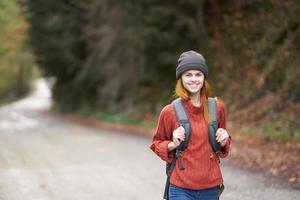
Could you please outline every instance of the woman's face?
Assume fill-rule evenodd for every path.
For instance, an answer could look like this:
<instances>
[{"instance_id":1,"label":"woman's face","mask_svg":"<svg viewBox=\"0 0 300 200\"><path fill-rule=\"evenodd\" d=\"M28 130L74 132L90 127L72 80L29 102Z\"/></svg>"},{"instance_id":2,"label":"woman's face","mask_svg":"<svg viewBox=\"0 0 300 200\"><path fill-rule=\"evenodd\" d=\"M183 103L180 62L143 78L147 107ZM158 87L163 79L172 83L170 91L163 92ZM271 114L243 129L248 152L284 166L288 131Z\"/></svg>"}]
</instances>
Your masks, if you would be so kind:
<instances>
[{"instance_id":1,"label":"woman's face","mask_svg":"<svg viewBox=\"0 0 300 200\"><path fill-rule=\"evenodd\" d=\"M196 94L196 93L200 92L204 82L204 75L201 71L197 70L189 70L185 72L184 72L181 77L184 88L192 94Z\"/></svg>"}]
</instances>

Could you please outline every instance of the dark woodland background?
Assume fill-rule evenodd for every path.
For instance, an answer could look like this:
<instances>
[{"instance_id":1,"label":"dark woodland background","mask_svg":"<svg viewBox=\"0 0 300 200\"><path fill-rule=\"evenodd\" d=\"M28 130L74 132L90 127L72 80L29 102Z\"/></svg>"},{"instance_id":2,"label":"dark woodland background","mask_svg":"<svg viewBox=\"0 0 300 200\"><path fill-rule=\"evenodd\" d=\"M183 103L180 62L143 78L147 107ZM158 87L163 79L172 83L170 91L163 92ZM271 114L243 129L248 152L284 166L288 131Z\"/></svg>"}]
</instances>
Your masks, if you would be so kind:
<instances>
[{"instance_id":1,"label":"dark woodland background","mask_svg":"<svg viewBox=\"0 0 300 200\"><path fill-rule=\"evenodd\" d=\"M300 1L260 0L228 0L224 1L210 0L126 0L26 0L10 1L0 0L1 31L0 36L1 45L0 52L0 71L6 75L1 77L0 94L3 99L23 95L29 90L29 80L38 72L31 66L36 65L43 76L55 77L55 84L53 88L53 96L56 109L64 112L93 113L124 116L144 120L157 116L161 108L171 101L175 84L175 70L179 55L184 51L192 49L202 53L207 60L209 68L209 81L213 88L213 96L219 96L226 104L230 120L237 126L246 124L248 128L244 132L256 132L257 127L267 137L293 138L300 139L299 123L300 103L300 53Z\"/></svg>"}]
</instances>

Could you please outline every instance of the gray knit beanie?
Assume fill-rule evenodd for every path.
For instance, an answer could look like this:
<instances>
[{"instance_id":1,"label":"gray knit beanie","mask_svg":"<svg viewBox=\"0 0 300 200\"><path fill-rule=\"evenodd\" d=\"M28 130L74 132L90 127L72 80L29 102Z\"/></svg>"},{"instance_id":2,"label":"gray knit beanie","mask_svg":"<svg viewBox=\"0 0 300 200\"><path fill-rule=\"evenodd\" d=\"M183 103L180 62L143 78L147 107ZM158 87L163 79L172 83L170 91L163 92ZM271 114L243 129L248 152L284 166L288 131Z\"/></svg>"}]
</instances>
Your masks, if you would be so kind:
<instances>
[{"instance_id":1,"label":"gray knit beanie","mask_svg":"<svg viewBox=\"0 0 300 200\"><path fill-rule=\"evenodd\" d=\"M176 69L176 77L177 79L180 78L181 74L186 71L191 70L200 70L205 76L206 78L208 75L208 68L205 61L204 57L200 54L192 50L191 51L183 52L180 56L178 60L178 65Z\"/></svg>"}]
</instances>

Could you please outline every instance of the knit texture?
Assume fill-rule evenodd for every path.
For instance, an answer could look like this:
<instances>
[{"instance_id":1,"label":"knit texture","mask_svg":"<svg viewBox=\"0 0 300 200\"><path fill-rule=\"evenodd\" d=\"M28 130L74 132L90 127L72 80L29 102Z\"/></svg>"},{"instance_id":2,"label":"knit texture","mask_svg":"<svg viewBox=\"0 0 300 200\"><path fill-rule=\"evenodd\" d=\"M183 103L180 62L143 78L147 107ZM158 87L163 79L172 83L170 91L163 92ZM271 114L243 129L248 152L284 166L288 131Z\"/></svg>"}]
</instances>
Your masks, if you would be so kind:
<instances>
[{"instance_id":1,"label":"knit texture","mask_svg":"<svg viewBox=\"0 0 300 200\"><path fill-rule=\"evenodd\" d=\"M178 60L178 65L176 69L176 77L177 79L180 78L181 74L189 70L199 70L204 73L205 77L209 76L208 75L208 66L207 66L204 58L201 54L191 50L192 51L183 52L180 56Z\"/></svg>"},{"instance_id":2,"label":"knit texture","mask_svg":"<svg viewBox=\"0 0 300 200\"><path fill-rule=\"evenodd\" d=\"M183 188L192 189L196 189L196 190L209 188L222 184L223 180L219 164L215 159L211 158L212 149L209 143L208 136L208 128L203 116L203 106L196 107L189 101L184 101L184 106L190 119L192 132L188 148L183 152L180 160L177 160L177 163L171 177L170 183ZM168 152L167 150L167 146L172 140L172 134L173 130L179 127L174 109L170 104L163 108L160 114L156 131L153 137L153 140L150 147L161 159L169 163L171 163L174 156L174 151ZM218 127L226 129L226 115L224 103L218 100L217 102L218 116ZM231 143L231 136L226 145L218 156L222 158L226 157L228 155ZM185 167L184 171L179 169L179 161Z\"/></svg>"}]
</instances>

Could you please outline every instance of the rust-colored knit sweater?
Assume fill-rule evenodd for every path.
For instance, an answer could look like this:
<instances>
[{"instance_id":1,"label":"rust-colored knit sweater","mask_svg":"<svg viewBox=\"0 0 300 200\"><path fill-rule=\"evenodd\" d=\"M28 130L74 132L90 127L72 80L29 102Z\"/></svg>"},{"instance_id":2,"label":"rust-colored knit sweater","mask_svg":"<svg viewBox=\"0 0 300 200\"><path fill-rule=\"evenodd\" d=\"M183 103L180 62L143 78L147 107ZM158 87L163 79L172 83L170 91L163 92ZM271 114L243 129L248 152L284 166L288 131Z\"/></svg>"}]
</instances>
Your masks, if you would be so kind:
<instances>
[{"instance_id":1,"label":"rust-colored knit sweater","mask_svg":"<svg viewBox=\"0 0 300 200\"><path fill-rule=\"evenodd\" d=\"M192 131L190 141L187 149L182 153L181 160L177 163L170 180L171 184L188 189L204 189L213 187L222 184L223 180L219 165L217 161L211 157L212 150L208 138L208 131L207 124L204 120L203 113L203 106L196 107L189 101L184 101L184 106L190 119ZM169 163L171 163L174 156L174 151L168 152L167 147L170 142L172 142L172 136L173 130L179 127L174 109L170 104L163 108L160 114L157 128L150 147L161 159ZM217 101L218 115L218 127L226 129L226 115L224 103L219 100ZM231 140L231 136L226 145L218 156L222 158L227 156L230 148ZM180 161L185 168L184 170L180 170L178 164Z\"/></svg>"}]
</instances>

